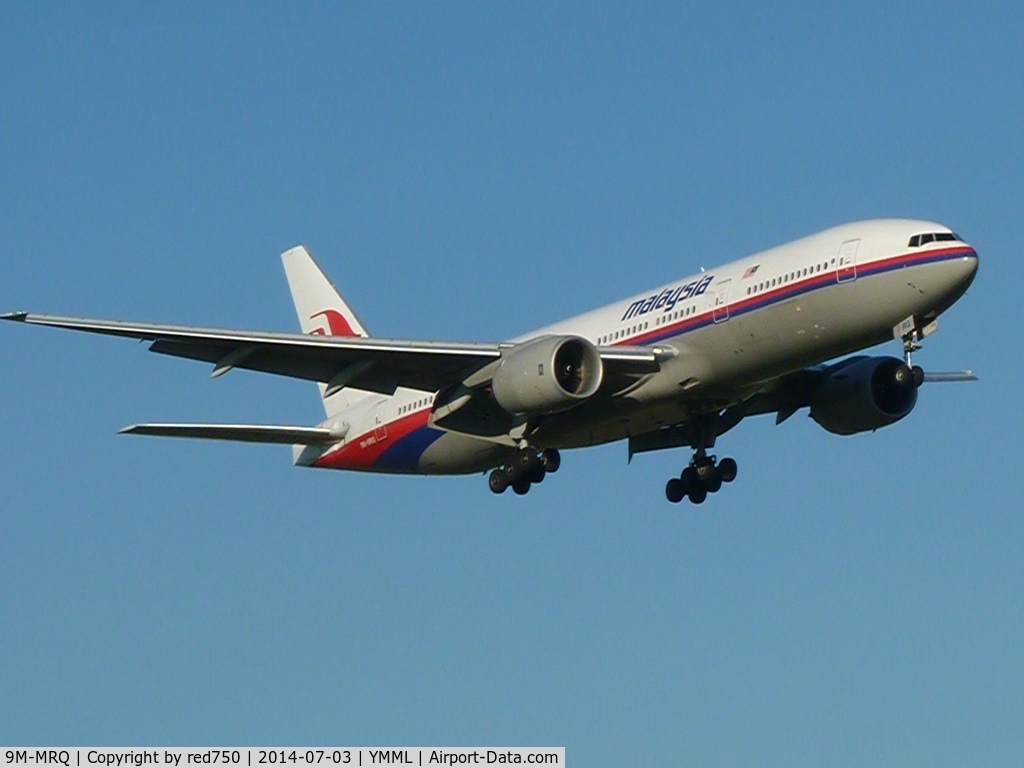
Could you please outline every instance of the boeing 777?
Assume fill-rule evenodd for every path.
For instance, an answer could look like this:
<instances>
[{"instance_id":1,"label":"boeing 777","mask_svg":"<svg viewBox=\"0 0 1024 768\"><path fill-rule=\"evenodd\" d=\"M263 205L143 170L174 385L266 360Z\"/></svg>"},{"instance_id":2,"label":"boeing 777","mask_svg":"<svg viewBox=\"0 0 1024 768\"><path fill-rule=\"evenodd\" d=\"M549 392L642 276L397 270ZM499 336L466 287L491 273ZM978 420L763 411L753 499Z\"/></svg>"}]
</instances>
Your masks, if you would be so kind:
<instances>
[{"instance_id":1,"label":"boeing 777","mask_svg":"<svg viewBox=\"0 0 1024 768\"><path fill-rule=\"evenodd\" d=\"M710 454L718 438L748 416L774 413L779 424L804 407L826 431L846 436L891 425L911 413L923 382L973 380L971 372L926 373L911 360L922 339L937 329L937 318L964 294L978 270L978 253L948 227L927 221L887 219L843 225L674 282L502 343L456 343L373 338L302 245L281 255L302 333L253 332L12 313L3 319L150 341L150 351L212 363L214 379L238 367L317 382L327 418L316 426L156 423L127 426L124 433L289 444L299 466L406 474L462 474L488 471L491 491L524 494L560 467L560 450L626 439L629 454L679 447L694 451L688 465L665 485L668 500L700 503L737 476L737 462ZM846 356L889 340L902 343L902 356Z\"/></svg>"}]
</instances>

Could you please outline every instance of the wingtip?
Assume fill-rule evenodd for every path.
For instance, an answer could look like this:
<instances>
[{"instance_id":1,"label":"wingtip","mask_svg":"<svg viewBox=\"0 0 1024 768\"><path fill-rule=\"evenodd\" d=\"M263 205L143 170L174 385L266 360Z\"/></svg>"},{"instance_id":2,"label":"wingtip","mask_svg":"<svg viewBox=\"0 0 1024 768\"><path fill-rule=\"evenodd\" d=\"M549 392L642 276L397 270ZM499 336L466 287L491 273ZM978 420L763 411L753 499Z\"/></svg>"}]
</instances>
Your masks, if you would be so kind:
<instances>
[{"instance_id":1,"label":"wingtip","mask_svg":"<svg viewBox=\"0 0 1024 768\"><path fill-rule=\"evenodd\" d=\"M138 425L133 424L124 427L118 430L118 434L129 434L134 433Z\"/></svg>"},{"instance_id":2,"label":"wingtip","mask_svg":"<svg viewBox=\"0 0 1024 768\"><path fill-rule=\"evenodd\" d=\"M24 322L27 318L29 314L27 311L14 311L16 312L11 312L0 315L0 319L13 321Z\"/></svg>"}]
</instances>

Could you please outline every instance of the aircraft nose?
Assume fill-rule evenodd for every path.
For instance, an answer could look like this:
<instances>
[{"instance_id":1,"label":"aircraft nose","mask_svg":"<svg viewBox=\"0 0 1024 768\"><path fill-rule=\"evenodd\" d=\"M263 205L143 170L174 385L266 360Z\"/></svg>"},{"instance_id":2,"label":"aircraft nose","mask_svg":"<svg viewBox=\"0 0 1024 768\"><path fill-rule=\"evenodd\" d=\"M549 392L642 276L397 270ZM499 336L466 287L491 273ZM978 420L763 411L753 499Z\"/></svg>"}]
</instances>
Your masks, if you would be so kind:
<instances>
[{"instance_id":1,"label":"aircraft nose","mask_svg":"<svg viewBox=\"0 0 1024 768\"><path fill-rule=\"evenodd\" d=\"M971 249L951 263L947 272L947 289L945 293L954 301L964 294L972 283L978 270L978 256L975 249Z\"/></svg>"},{"instance_id":2,"label":"aircraft nose","mask_svg":"<svg viewBox=\"0 0 1024 768\"><path fill-rule=\"evenodd\" d=\"M972 247L970 252L964 255L960 262L960 274L963 290L966 290L973 281L977 272L979 261L977 252Z\"/></svg>"}]
</instances>

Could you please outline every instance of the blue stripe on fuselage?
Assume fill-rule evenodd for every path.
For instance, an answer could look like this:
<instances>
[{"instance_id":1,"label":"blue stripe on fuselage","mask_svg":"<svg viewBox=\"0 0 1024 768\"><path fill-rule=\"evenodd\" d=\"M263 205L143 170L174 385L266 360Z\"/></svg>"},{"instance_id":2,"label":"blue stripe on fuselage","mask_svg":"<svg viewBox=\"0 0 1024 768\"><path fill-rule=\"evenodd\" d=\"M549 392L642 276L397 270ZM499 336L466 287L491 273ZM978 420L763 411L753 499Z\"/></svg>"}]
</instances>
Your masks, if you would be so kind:
<instances>
[{"instance_id":1,"label":"blue stripe on fuselage","mask_svg":"<svg viewBox=\"0 0 1024 768\"><path fill-rule=\"evenodd\" d=\"M380 454L373 464L373 469L384 470L391 472L418 472L420 458L427 448L443 435L444 431L423 426L402 437Z\"/></svg>"}]
</instances>

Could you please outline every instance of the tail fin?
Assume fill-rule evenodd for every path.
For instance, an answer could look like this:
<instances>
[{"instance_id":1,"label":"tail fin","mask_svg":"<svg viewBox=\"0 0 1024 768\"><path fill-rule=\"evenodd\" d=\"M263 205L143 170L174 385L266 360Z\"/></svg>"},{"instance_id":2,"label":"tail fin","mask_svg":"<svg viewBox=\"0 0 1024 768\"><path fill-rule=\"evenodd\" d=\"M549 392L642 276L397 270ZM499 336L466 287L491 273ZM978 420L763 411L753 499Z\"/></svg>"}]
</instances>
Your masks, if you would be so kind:
<instances>
[{"instance_id":1,"label":"tail fin","mask_svg":"<svg viewBox=\"0 0 1024 768\"><path fill-rule=\"evenodd\" d=\"M305 248L300 245L283 253L282 258L287 278L302 330L306 334L368 337L367 333L350 308Z\"/></svg>"},{"instance_id":2,"label":"tail fin","mask_svg":"<svg viewBox=\"0 0 1024 768\"><path fill-rule=\"evenodd\" d=\"M354 313L304 247L299 245L283 253L282 260L302 332L313 335L354 336L365 337L369 335ZM344 389L324 399L326 384L321 383L319 387L327 416L331 417L369 395L359 390Z\"/></svg>"}]
</instances>

